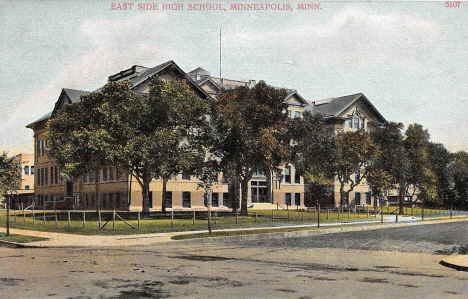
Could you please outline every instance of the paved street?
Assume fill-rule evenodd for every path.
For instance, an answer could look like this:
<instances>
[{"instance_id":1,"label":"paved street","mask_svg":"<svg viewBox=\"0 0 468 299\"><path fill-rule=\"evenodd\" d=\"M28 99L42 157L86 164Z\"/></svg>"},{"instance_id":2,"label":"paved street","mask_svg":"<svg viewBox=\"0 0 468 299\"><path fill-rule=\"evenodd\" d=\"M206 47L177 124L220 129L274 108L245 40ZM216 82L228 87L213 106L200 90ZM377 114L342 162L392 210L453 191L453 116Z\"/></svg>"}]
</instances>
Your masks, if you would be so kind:
<instances>
[{"instance_id":1,"label":"paved street","mask_svg":"<svg viewBox=\"0 0 468 299\"><path fill-rule=\"evenodd\" d=\"M459 221L448 223L398 226L379 229L315 235L307 237L206 243L200 242L173 242L127 247L49 248L12 249L0 247L0 298L265 298L468 298L468 272L460 272L440 265L441 252L445 252L454 246L468 243L468 221Z\"/></svg>"}]
</instances>

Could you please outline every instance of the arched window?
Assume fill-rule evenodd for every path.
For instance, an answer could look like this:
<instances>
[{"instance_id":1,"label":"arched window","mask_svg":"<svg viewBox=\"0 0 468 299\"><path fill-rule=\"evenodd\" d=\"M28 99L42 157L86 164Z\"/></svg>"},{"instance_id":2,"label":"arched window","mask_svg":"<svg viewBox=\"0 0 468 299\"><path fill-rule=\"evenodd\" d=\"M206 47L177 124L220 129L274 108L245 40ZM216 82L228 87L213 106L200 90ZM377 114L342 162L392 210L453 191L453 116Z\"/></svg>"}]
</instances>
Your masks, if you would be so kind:
<instances>
[{"instance_id":1,"label":"arched window","mask_svg":"<svg viewBox=\"0 0 468 299\"><path fill-rule=\"evenodd\" d=\"M30 169L30 174L33 175L34 173L34 166L31 166Z\"/></svg>"},{"instance_id":2,"label":"arched window","mask_svg":"<svg viewBox=\"0 0 468 299\"><path fill-rule=\"evenodd\" d=\"M25 175L29 175L29 166L24 166L24 173Z\"/></svg>"},{"instance_id":3,"label":"arched window","mask_svg":"<svg viewBox=\"0 0 468 299\"><path fill-rule=\"evenodd\" d=\"M29 185L25 185L25 190L29 190L30 189Z\"/></svg>"}]
</instances>

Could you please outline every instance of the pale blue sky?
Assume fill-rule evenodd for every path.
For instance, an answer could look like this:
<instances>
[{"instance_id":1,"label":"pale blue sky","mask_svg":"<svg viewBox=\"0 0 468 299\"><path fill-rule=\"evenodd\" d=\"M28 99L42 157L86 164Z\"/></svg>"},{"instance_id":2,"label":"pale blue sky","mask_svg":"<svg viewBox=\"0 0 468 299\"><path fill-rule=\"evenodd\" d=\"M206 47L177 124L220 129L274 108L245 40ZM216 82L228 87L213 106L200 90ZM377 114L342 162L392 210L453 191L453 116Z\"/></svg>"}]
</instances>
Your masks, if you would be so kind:
<instances>
[{"instance_id":1,"label":"pale blue sky","mask_svg":"<svg viewBox=\"0 0 468 299\"><path fill-rule=\"evenodd\" d=\"M111 11L110 3L119 1L4 1L0 2L0 148L13 154L33 151L31 131L26 125L52 110L62 88L93 90L105 84L108 76L136 64L151 67L172 59L187 72L200 66L219 76L219 29L223 31L222 47L223 53L222 75L227 78L264 80L271 85L296 89L309 101L363 92L387 120L421 124L430 131L432 141L444 143L449 150L468 150L468 138L465 133L468 126L468 3L461 3L460 8L445 8L445 2L321 2L321 11L230 11L229 6L235 0L213 1L187 0L180 3L223 3L227 10L222 12L198 11L137 11L137 3L165 3L161 1L121 1L121 3L136 3L131 11ZM261 0L250 3L278 3ZM294 8L301 1L289 1Z\"/></svg>"}]
</instances>

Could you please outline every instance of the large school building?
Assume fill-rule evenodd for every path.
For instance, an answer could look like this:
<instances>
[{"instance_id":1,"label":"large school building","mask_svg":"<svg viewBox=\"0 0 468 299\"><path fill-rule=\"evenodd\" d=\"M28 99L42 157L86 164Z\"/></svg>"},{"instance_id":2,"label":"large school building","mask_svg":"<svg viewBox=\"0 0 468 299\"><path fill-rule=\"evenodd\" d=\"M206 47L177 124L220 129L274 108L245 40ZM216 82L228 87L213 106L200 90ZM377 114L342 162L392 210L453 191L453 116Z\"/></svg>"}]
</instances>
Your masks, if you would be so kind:
<instances>
[{"instance_id":1,"label":"large school building","mask_svg":"<svg viewBox=\"0 0 468 299\"><path fill-rule=\"evenodd\" d=\"M35 169L34 190L34 202L37 207L44 208L61 207L69 209L142 210L142 196L140 186L131 174L112 167L102 167L97 174L93 172L78 178L73 182L69 182L61 176L60 168L47 155L48 142L45 135L47 121L61 111L68 104L79 101L80 97L91 92L87 91L63 88L52 112L26 126L34 131L34 165ZM329 129L337 133L342 131L362 129L368 130L385 122L384 118L363 94L358 94L312 102L308 102L295 90L290 89L283 100L288 104L288 117L300 117L305 110L324 115ZM221 88L229 89L241 86L253 87L257 82L253 80L243 81L212 77L209 72L201 68L186 73L172 60L151 68L136 65L108 77L108 81L129 81L133 91L143 94L148 93L148 79L153 76L158 76L168 80L175 78L184 80L197 95L204 99L214 99ZM248 206L261 209L292 206L295 208L309 205L305 181L295 170L294 165L284 165L282 177L265 173L260 169L255 170L253 177L249 183ZM206 209L202 188L198 188L198 181L194 176L180 174L167 183L167 192L163 195L162 181L153 179L150 185L150 210L161 210L163 197L166 203L166 208L177 210ZM212 204L215 210L231 209L234 196L233 189L220 173L219 183L213 187ZM350 205L372 205L374 200L366 184L362 182L354 191L348 200ZM339 204L339 187L335 186L336 191L330 201L334 206Z\"/></svg>"}]
</instances>

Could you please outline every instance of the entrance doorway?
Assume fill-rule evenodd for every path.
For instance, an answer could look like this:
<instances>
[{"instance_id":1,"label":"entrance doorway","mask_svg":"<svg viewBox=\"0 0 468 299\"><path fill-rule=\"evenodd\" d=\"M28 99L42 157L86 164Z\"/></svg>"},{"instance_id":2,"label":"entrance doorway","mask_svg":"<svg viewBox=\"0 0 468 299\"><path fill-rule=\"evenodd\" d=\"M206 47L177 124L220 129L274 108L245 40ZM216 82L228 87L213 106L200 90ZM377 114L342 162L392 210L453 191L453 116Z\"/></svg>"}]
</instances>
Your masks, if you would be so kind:
<instances>
[{"instance_id":1,"label":"entrance doorway","mask_svg":"<svg viewBox=\"0 0 468 299\"><path fill-rule=\"evenodd\" d=\"M265 181L251 181L251 199L252 203L266 203L270 201L268 201L267 182Z\"/></svg>"}]
</instances>

